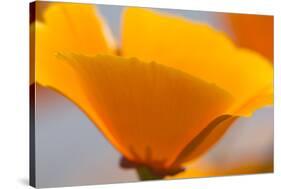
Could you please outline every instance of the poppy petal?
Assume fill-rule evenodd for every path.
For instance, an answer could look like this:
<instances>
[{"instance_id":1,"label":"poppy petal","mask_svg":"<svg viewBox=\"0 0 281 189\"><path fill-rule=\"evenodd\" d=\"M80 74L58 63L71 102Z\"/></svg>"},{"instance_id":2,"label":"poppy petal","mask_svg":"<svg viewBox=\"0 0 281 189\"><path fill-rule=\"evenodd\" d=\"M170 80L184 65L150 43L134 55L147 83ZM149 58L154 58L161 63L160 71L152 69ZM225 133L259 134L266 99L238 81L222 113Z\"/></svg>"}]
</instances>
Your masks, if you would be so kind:
<instances>
[{"instance_id":1,"label":"poppy petal","mask_svg":"<svg viewBox=\"0 0 281 189\"><path fill-rule=\"evenodd\" d=\"M59 49L62 50L71 50L77 52L77 53L92 54L99 52L104 52L109 53L113 51L115 47L114 41L109 29L99 13L95 6L87 4L63 3L49 3L48 6L43 15L44 24L48 27L49 31L49 40L55 43L53 47L72 48L70 49Z\"/></svg>"},{"instance_id":2,"label":"poppy petal","mask_svg":"<svg viewBox=\"0 0 281 189\"><path fill-rule=\"evenodd\" d=\"M128 59L115 56L101 55L95 57L91 57L69 54L71 55L62 55L70 66L71 64L79 77L80 82L99 121L88 112L89 117L96 123L107 137L107 133L103 130L108 130L112 135L112 139L108 137L113 144L117 141L118 145L117 148L130 160L158 167L169 167L185 146L188 143L215 118L223 114L233 101L230 95L223 90L212 84L210 84L180 71L155 63L145 63L134 58ZM79 105L83 108L83 103Z\"/></svg>"},{"instance_id":3,"label":"poppy petal","mask_svg":"<svg viewBox=\"0 0 281 189\"><path fill-rule=\"evenodd\" d=\"M249 106L241 112L239 111L243 105L252 99L257 97L257 92L268 86L273 87L273 67L268 61L258 54L252 51L236 48L232 42L224 33L217 31L206 24L192 22L184 18L173 16L139 8L127 8L123 16L122 47L122 55L129 57L137 57L145 61L155 61L161 64L173 67L207 81L215 83L221 88L227 91L234 96L236 102L229 111L230 114L241 116L248 116L257 108L268 105L268 100L264 101L264 98L259 99L259 106ZM268 98L273 98L271 93Z\"/></svg>"},{"instance_id":4,"label":"poppy petal","mask_svg":"<svg viewBox=\"0 0 281 189\"><path fill-rule=\"evenodd\" d=\"M93 55L99 53L113 53L113 50L104 31L105 24L103 22L94 6L85 4L63 3L49 3L43 14L43 22L37 21L31 24L31 41L33 49L30 51L35 52L35 62L36 82L44 86L52 87L59 84L59 89L63 89L64 92L69 90L68 96L73 91L72 86L68 85L69 81L72 85L76 85L75 78L70 70L63 65L57 63L56 53L62 51L67 51ZM37 8L44 5L45 7L45 2L36 2ZM78 95L72 95L74 96L78 97ZM62 76L61 73L65 73Z\"/></svg>"},{"instance_id":5,"label":"poppy petal","mask_svg":"<svg viewBox=\"0 0 281 189\"><path fill-rule=\"evenodd\" d=\"M60 63L56 56L57 52L67 50L86 54L109 53L113 53L113 47L108 41L108 36L104 30L105 25L94 6L85 4L63 3L48 3L48 7L44 2L35 2L36 7L45 6L44 13L40 17L41 22L36 17L36 21L32 23L30 28L31 36L31 52L36 54L31 56L31 64L35 63L35 81L40 85L51 88L61 93L78 105L83 105L83 110L86 112L92 111L88 101L85 97L75 74L71 68L67 65ZM34 64L30 66L33 68Z\"/></svg>"}]
</instances>

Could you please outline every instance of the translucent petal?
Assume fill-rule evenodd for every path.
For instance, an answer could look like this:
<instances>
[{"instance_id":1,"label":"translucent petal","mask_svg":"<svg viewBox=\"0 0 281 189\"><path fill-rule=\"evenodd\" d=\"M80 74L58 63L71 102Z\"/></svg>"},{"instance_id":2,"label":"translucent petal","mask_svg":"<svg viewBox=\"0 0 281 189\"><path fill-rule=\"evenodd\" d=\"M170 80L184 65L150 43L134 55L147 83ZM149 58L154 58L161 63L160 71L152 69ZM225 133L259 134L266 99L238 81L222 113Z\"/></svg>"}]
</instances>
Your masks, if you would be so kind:
<instances>
[{"instance_id":1,"label":"translucent petal","mask_svg":"<svg viewBox=\"0 0 281 189\"><path fill-rule=\"evenodd\" d=\"M188 143L197 135L215 118L223 114L233 101L229 94L216 86L203 81L180 71L155 63L144 63L136 59L126 59L114 56L101 56L91 57L75 55L66 55L66 59L68 64L72 65L87 96L95 116L92 116L92 112L86 112L89 116L99 127L102 131L106 130L105 134L128 159L151 166L158 167L169 167L185 146ZM107 136L107 130L112 136ZM100 121L96 122L96 115ZM84 104L79 104L82 109Z\"/></svg>"},{"instance_id":2,"label":"translucent petal","mask_svg":"<svg viewBox=\"0 0 281 189\"><path fill-rule=\"evenodd\" d=\"M230 109L228 113L240 116L248 116L258 108L268 105L268 98L272 98L272 93L266 98L258 99L258 105L243 107L243 111L239 111L244 104L257 97L257 93L260 93L262 89L269 87L273 88L273 69L271 64L264 58L253 51L237 48L224 33L218 31L205 24L192 22L184 18L159 13L149 10L134 8L128 8L123 15L122 48L122 54L127 57L136 57L146 61L155 61L161 64L173 67L212 83L216 84L234 96L236 102Z\"/></svg>"}]
</instances>

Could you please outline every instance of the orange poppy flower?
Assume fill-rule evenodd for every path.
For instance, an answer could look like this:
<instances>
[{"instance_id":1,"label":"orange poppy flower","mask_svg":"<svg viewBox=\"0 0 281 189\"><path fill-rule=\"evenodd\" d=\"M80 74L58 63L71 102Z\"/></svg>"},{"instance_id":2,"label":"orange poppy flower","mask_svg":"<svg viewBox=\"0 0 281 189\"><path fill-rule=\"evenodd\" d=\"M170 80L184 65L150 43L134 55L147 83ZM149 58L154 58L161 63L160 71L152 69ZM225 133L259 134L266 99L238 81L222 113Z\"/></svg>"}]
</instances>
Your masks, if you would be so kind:
<instances>
[{"instance_id":1,"label":"orange poppy flower","mask_svg":"<svg viewBox=\"0 0 281 189\"><path fill-rule=\"evenodd\" d=\"M35 38L35 81L39 84L53 89L68 98L79 107L95 124L114 147L120 151L127 161L121 161L124 167L135 164L142 179L150 178L158 178L181 171L181 165L199 156L206 151L220 138L237 116L248 116L257 109L272 103L273 85L273 69L271 64L257 53L235 47L225 34L219 32L205 24L195 23L182 18L155 12L147 9L127 8L123 14L121 47L117 47L104 21L96 8L91 5L66 3L51 3L43 14L43 21L38 20L32 24L31 29ZM39 2L35 6L41 6Z\"/></svg>"}]
</instances>

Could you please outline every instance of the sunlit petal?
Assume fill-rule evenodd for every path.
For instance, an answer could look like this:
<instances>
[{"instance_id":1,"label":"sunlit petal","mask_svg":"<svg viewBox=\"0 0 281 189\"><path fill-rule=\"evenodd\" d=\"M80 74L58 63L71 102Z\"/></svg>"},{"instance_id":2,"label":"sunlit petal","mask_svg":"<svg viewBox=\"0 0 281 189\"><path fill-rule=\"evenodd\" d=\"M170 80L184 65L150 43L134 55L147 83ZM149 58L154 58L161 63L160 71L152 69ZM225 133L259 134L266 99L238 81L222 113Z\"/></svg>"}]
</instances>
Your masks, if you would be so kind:
<instances>
[{"instance_id":1,"label":"sunlit petal","mask_svg":"<svg viewBox=\"0 0 281 189\"><path fill-rule=\"evenodd\" d=\"M136 57L146 61L155 61L161 64L167 65L178 69L207 81L215 83L220 87L227 91L235 97L236 102L229 111L230 114L248 116L258 108L270 104L268 100L273 95L266 93L269 97L258 99L258 105L254 103L252 107L250 104L241 111L242 106L257 97L257 92L261 96L265 97L265 94L260 94L263 89L268 87L273 88L273 69L271 64L261 56L256 53L249 50L241 49L237 48L224 33L218 31L205 24L192 22L180 17L163 14L148 10L136 8L128 8L125 12L123 17L122 46L122 55L129 57Z\"/></svg>"},{"instance_id":2,"label":"sunlit petal","mask_svg":"<svg viewBox=\"0 0 281 189\"><path fill-rule=\"evenodd\" d=\"M79 78L84 91L100 122L97 123L95 118L91 116L92 112L87 113L99 126L102 131L109 130L113 137L114 141L117 141L120 150L128 159L153 166L158 167L168 167L188 143L215 118L223 114L233 101L229 94L216 86L203 81L180 71L155 63L145 63L135 59L127 59L119 57L109 56L100 56L92 57L73 55L67 55L67 60L68 64L72 65Z\"/></svg>"},{"instance_id":3,"label":"sunlit petal","mask_svg":"<svg viewBox=\"0 0 281 189\"><path fill-rule=\"evenodd\" d=\"M49 3L47 8L43 15L44 23L49 31L48 36L50 40L54 43L54 47L59 48L64 48L58 50L70 50L74 51L78 53L91 54L99 52L105 52L109 53L115 50L115 45L111 34L110 33L108 28L95 6L87 4L61 3Z\"/></svg>"},{"instance_id":4,"label":"sunlit petal","mask_svg":"<svg viewBox=\"0 0 281 189\"><path fill-rule=\"evenodd\" d=\"M74 102L75 104L83 106L83 109L86 113L92 110L89 103L80 87L77 77L73 71L68 65L62 64L57 59L56 54L61 51L68 51L87 54L106 53L114 53L113 44L108 41L108 35L105 31L105 25L94 6L83 4L61 3L48 3L48 7L44 2L36 2L34 6L45 6L45 11L38 22L38 17L36 20L31 26L31 43L32 47L31 52L35 52L35 58L31 63L35 63L35 81L41 85L51 88L63 94ZM31 56L32 60L34 57Z\"/></svg>"}]
</instances>

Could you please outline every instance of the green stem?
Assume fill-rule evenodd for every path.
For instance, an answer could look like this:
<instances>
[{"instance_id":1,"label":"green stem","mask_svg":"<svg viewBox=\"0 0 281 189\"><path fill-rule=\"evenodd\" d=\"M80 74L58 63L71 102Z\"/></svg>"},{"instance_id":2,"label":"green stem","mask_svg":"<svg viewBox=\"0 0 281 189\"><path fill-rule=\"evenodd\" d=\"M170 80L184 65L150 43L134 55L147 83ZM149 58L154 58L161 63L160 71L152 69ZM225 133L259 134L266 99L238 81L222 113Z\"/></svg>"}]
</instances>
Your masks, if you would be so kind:
<instances>
[{"instance_id":1,"label":"green stem","mask_svg":"<svg viewBox=\"0 0 281 189\"><path fill-rule=\"evenodd\" d=\"M163 178L163 177L156 175L151 171L152 170L144 166L140 166L136 168L139 178L141 181L150 180L158 180Z\"/></svg>"}]
</instances>

